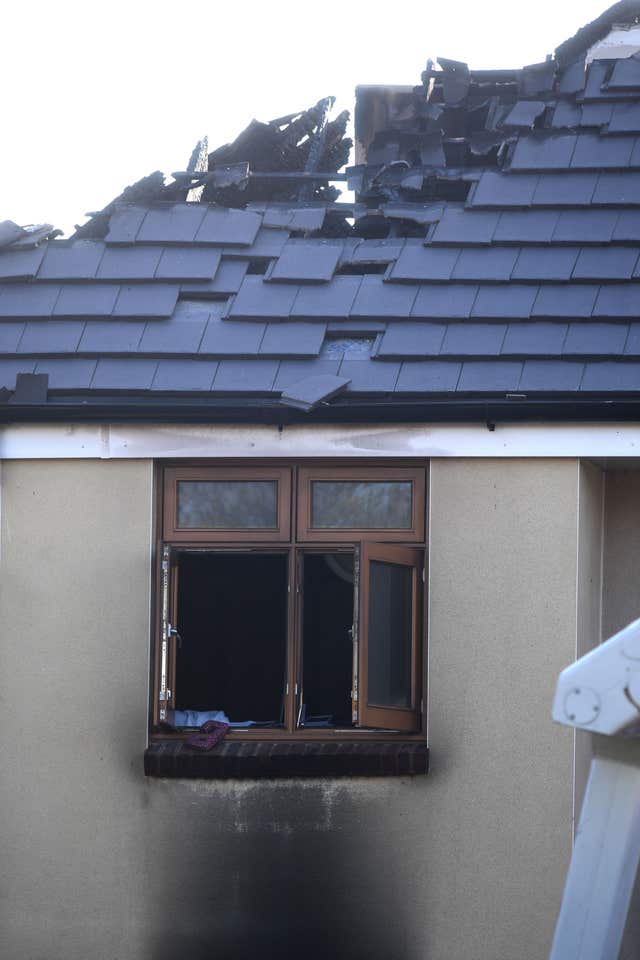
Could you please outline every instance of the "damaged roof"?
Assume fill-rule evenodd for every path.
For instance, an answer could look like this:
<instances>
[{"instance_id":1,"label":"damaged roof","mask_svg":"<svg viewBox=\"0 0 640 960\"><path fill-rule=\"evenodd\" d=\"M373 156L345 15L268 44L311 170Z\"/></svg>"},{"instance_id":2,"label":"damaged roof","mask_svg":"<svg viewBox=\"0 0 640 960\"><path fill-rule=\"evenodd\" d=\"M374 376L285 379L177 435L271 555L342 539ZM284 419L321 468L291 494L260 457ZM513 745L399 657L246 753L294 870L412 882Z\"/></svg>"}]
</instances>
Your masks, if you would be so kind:
<instances>
[{"instance_id":1,"label":"damaged roof","mask_svg":"<svg viewBox=\"0 0 640 960\"><path fill-rule=\"evenodd\" d=\"M638 23L640 4L623 0L558 48L553 58L518 70L475 71L454 60L429 61L416 87L359 87L356 108L356 164L347 168L346 114L330 120L331 100L264 125L255 121L232 143L209 153L205 140L198 144L185 171L143 178L63 241L48 224L26 229L0 222L0 408L3 419L83 416L299 418L525 416L635 416L640 382L640 52L624 57L589 59L589 49L615 27Z\"/></svg>"}]
</instances>

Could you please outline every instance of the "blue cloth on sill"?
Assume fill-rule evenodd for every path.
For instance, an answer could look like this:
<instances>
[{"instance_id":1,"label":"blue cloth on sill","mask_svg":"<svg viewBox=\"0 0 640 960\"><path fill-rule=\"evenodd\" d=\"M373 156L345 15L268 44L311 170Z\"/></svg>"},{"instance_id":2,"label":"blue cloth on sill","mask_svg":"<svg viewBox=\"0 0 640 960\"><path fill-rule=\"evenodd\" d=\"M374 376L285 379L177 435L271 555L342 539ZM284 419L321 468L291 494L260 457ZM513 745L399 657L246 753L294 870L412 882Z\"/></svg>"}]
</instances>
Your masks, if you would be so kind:
<instances>
[{"instance_id":1,"label":"blue cloth on sill","mask_svg":"<svg viewBox=\"0 0 640 960\"><path fill-rule=\"evenodd\" d=\"M167 710L167 719L170 724L175 727L200 727L204 723L210 720L220 721L229 724L230 727L249 727L253 725L254 721L231 722L223 710L206 711L192 710Z\"/></svg>"}]
</instances>

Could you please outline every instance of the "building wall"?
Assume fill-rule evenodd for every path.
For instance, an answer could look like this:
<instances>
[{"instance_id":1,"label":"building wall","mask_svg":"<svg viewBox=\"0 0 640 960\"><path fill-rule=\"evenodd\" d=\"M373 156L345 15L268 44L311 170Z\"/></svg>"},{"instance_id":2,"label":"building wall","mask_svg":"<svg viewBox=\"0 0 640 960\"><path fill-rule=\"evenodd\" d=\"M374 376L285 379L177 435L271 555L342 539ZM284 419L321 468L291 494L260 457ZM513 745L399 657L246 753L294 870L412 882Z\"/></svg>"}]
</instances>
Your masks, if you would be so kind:
<instances>
[{"instance_id":1,"label":"building wall","mask_svg":"<svg viewBox=\"0 0 640 960\"><path fill-rule=\"evenodd\" d=\"M148 705L152 466L150 461L5 461L3 463L0 592L2 704L0 805L3 812L0 956L54 960L171 960L177 956L223 960L259 955L414 960L539 960L548 950L571 846L573 734L551 724L549 714L556 673L575 656L579 469L574 460L433 460L430 505L429 713L432 772L422 779L228 783L146 780L142 773Z\"/></svg>"}]
</instances>

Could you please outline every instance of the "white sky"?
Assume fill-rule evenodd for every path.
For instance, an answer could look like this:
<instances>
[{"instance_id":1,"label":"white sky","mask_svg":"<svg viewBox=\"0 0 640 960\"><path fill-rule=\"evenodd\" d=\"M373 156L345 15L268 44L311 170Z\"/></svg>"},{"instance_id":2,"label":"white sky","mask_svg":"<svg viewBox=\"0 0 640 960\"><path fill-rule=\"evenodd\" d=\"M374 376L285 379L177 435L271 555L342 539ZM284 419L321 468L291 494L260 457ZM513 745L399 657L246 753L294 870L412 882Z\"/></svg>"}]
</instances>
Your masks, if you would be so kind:
<instances>
[{"instance_id":1,"label":"white sky","mask_svg":"<svg viewBox=\"0 0 640 960\"><path fill-rule=\"evenodd\" d=\"M70 232L86 211L100 209L130 183L151 172L184 169L196 140L207 134L210 150L234 138L253 117L264 121L308 107L325 95L336 95L336 110L353 109L354 87L361 83L417 84L428 57L443 56L468 62L472 68L509 68L537 62L607 7L607 0L541 0L527 5L511 0L386 0L350 0L308 4L301 0L198 0L194 3L162 0L4 0L0 41L0 88L3 92L1 131L0 217L22 224L47 221Z\"/></svg>"}]
</instances>

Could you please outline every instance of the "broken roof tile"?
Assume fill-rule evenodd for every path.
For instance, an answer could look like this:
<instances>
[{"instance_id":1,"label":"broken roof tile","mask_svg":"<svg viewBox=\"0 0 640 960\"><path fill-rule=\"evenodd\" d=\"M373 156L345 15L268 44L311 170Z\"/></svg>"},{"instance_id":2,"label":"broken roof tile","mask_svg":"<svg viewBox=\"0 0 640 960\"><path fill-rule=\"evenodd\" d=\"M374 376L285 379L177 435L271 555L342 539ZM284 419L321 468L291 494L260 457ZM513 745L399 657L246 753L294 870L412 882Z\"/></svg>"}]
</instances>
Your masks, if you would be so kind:
<instances>
[{"instance_id":1,"label":"broken roof tile","mask_svg":"<svg viewBox=\"0 0 640 960\"><path fill-rule=\"evenodd\" d=\"M382 240L356 239L351 247L345 243L340 263L364 264L369 263L388 263L397 259L401 252L404 244L402 238L390 240Z\"/></svg>"},{"instance_id":2,"label":"broken roof tile","mask_svg":"<svg viewBox=\"0 0 640 960\"><path fill-rule=\"evenodd\" d=\"M536 119L544 112L546 105L545 101L527 100L519 100L514 105L502 123L503 127L510 127L518 129L531 129Z\"/></svg>"},{"instance_id":3,"label":"broken roof tile","mask_svg":"<svg viewBox=\"0 0 640 960\"><path fill-rule=\"evenodd\" d=\"M286 405L308 411L323 403L326 403L345 390L349 382L346 377L327 374L318 374L320 375L309 376L287 387L281 394L281 402Z\"/></svg>"},{"instance_id":4,"label":"broken roof tile","mask_svg":"<svg viewBox=\"0 0 640 960\"><path fill-rule=\"evenodd\" d=\"M525 207L531 205L538 182L538 176L530 174L506 174L489 171L484 171L469 201L472 207L503 207L518 206Z\"/></svg>"},{"instance_id":5,"label":"broken roof tile","mask_svg":"<svg viewBox=\"0 0 640 960\"><path fill-rule=\"evenodd\" d=\"M6 285L0 292L0 318L38 318L51 316L60 293L60 286L56 284L37 284L15 283Z\"/></svg>"},{"instance_id":6,"label":"broken roof tile","mask_svg":"<svg viewBox=\"0 0 640 960\"><path fill-rule=\"evenodd\" d=\"M91 388L99 390L145 390L149 389L153 380L158 364L157 360L145 359L114 359L99 359L91 383Z\"/></svg>"},{"instance_id":7,"label":"broken roof tile","mask_svg":"<svg viewBox=\"0 0 640 960\"><path fill-rule=\"evenodd\" d=\"M566 339L563 348L563 355L608 355L612 356L622 354L627 337L628 331L628 324L602 323L590 322L570 322Z\"/></svg>"},{"instance_id":8,"label":"broken roof tile","mask_svg":"<svg viewBox=\"0 0 640 960\"><path fill-rule=\"evenodd\" d=\"M220 361L212 386L212 391L223 392L256 393L263 393L272 391L279 361L263 359L243 360L229 359Z\"/></svg>"},{"instance_id":9,"label":"broken roof tile","mask_svg":"<svg viewBox=\"0 0 640 960\"><path fill-rule=\"evenodd\" d=\"M181 287L181 295L198 295L204 297L218 297L237 293L247 272L249 260L230 258L223 255L218 268L212 280L208 281L198 281L182 282Z\"/></svg>"},{"instance_id":10,"label":"broken roof tile","mask_svg":"<svg viewBox=\"0 0 640 960\"><path fill-rule=\"evenodd\" d=\"M427 361L406 361L402 363L395 387L395 392L426 393L443 393L455 391L460 374L461 364L457 362L439 360Z\"/></svg>"},{"instance_id":11,"label":"broken roof tile","mask_svg":"<svg viewBox=\"0 0 640 960\"><path fill-rule=\"evenodd\" d=\"M168 247L163 250L155 274L155 278L161 280L188 281L212 280L217 272L222 257L218 250L202 247L188 247Z\"/></svg>"},{"instance_id":12,"label":"broken roof tile","mask_svg":"<svg viewBox=\"0 0 640 960\"><path fill-rule=\"evenodd\" d=\"M517 389L524 392L574 392L578 390L584 372L584 363L554 360L528 360L524 363L521 377Z\"/></svg>"},{"instance_id":13,"label":"broken roof tile","mask_svg":"<svg viewBox=\"0 0 640 960\"><path fill-rule=\"evenodd\" d=\"M537 243L550 241L558 219L558 212L550 210L534 210L530 209L521 211L506 211L500 214L498 223L493 238L495 243Z\"/></svg>"},{"instance_id":14,"label":"broken roof tile","mask_svg":"<svg viewBox=\"0 0 640 960\"><path fill-rule=\"evenodd\" d=\"M47 374L49 378L49 390L84 390L88 389L95 371L97 360L93 359L84 359L72 357L68 358L39 360L34 371L40 374Z\"/></svg>"},{"instance_id":15,"label":"broken roof tile","mask_svg":"<svg viewBox=\"0 0 640 960\"><path fill-rule=\"evenodd\" d=\"M538 290L538 285L514 284L494 285L481 285L474 303L471 316L485 319L518 318L529 318Z\"/></svg>"},{"instance_id":16,"label":"broken roof tile","mask_svg":"<svg viewBox=\"0 0 640 960\"><path fill-rule=\"evenodd\" d=\"M229 309L229 317L243 317L249 319L260 319L264 317L288 318L299 288L295 285L267 283L261 275L247 275L244 279L240 288Z\"/></svg>"},{"instance_id":17,"label":"broken roof tile","mask_svg":"<svg viewBox=\"0 0 640 960\"><path fill-rule=\"evenodd\" d=\"M518 249L506 247L494 247L490 248L471 248L462 250L453 270L451 278L455 280L500 281L507 281L510 277L518 256Z\"/></svg>"},{"instance_id":18,"label":"broken roof tile","mask_svg":"<svg viewBox=\"0 0 640 960\"><path fill-rule=\"evenodd\" d=\"M524 171L549 169L553 170L568 168L571 164L577 137L573 134L545 134L520 137L517 141L511 163L511 169L515 171L520 170Z\"/></svg>"},{"instance_id":19,"label":"broken roof tile","mask_svg":"<svg viewBox=\"0 0 640 960\"><path fill-rule=\"evenodd\" d=\"M256 237L250 246L224 247L224 254L229 257L236 256L243 257L247 256L253 259L270 259L280 256L289 237L289 231L269 228L261 228L258 232Z\"/></svg>"},{"instance_id":20,"label":"broken roof tile","mask_svg":"<svg viewBox=\"0 0 640 960\"><path fill-rule=\"evenodd\" d=\"M560 93L571 94L580 92L584 87L586 77L584 59L581 59L565 67L561 72L558 83L558 89Z\"/></svg>"},{"instance_id":21,"label":"broken roof tile","mask_svg":"<svg viewBox=\"0 0 640 960\"><path fill-rule=\"evenodd\" d=\"M606 280L629 279L632 275L638 256L638 250L627 247L611 247L588 247L582 249L573 272L573 279L584 280Z\"/></svg>"},{"instance_id":22,"label":"broken roof tile","mask_svg":"<svg viewBox=\"0 0 640 960\"><path fill-rule=\"evenodd\" d=\"M448 284L444 285L425 285L420 287L410 315L415 318L449 318L453 319L469 317L478 291L478 286L469 284Z\"/></svg>"},{"instance_id":23,"label":"broken roof tile","mask_svg":"<svg viewBox=\"0 0 640 960\"><path fill-rule=\"evenodd\" d=\"M538 205L562 207L571 206L585 206L590 203L598 182L598 173L576 172L572 173L556 174L551 173L541 174L533 196L533 204Z\"/></svg>"},{"instance_id":24,"label":"broken roof tile","mask_svg":"<svg viewBox=\"0 0 640 960\"><path fill-rule=\"evenodd\" d=\"M194 359L160 359L151 386L152 390L171 392L209 391L218 367L217 361Z\"/></svg>"},{"instance_id":25,"label":"broken roof tile","mask_svg":"<svg viewBox=\"0 0 640 960\"><path fill-rule=\"evenodd\" d=\"M153 280L162 252L161 248L140 246L131 248L125 247L106 247L96 275L99 280Z\"/></svg>"},{"instance_id":26,"label":"broken roof tile","mask_svg":"<svg viewBox=\"0 0 640 960\"><path fill-rule=\"evenodd\" d=\"M288 230L309 232L321 229L326 215L326 207L322 205L315 207L299 207L273 204L269 205L257 204L248 204L248 208L262 213L264 227L287 228Z\"/></svg>"},{"instance_id":27,"label":"broken roof tile","mask_svg":"<svg viewBox=\"0 0 640 960\"><path fill-rule=\"evenodd\" d=\"M623 168L629 166L635 141L634 137L619 136L615 137L603 137L598 134L584 133L578 136L571 163L572 168L598 169L604 167Z\"/></svg>"},{"instance_id":28,"label":"broken roof tile","mask_svg":"<svg viewBox=\"0 0 640 960\"><path fill-rule=\"evenodd\" d=\"M173 285L162 283L157 283L152 285L122 286L119 293L112 315L116 317L163 317L170 316L176 305L179 288Z\"/></svg>"},{"instance_id":29,"label":"broken roof tile","mask_svg":"<svg viewBox=\"0 0 640 960\"><path fill-rule=\"evenodd\" d=\"M585 369L580 388L582 392L607 392L618 393L631 391L635 393L640 391L640 363L634 362L592 361L585 364Z\"/></svg>"},{"instance_id":30,"label":"broken roof tile","mask_svg":"<svg viewBox=\"0 0 640 960\"><path fill-rule=\"evenodd\" d=\"M521 250L513 272L513 279L523 280L556 281L569 280L580 251L578 247L526 247Z\"/></svg>"},{"instance_id":31,"label":"broken roof tile","mask_svg":"<svg viewBox=\"0 0 640 960\"><path fill-rule=\"evenodd\" d=\"M374 317L409 316L418 291L417 285L401 284L391 284L383 281L382 276L362 276L362 282L356 295L351 312L352 316Z\"/></svg>"},{"instance_id":32,"label":"broken roof tile","mask_svg":"<svg viewBox=\"0 0 640 960\"><path fill-rule=\"evenodd\" d=\"M600 288L596 285L586 284L549 284L540 286L539 291L531 311L532 317L557 318L590 317Z\"/></svg>"},{"instance_id":33,"label":"broken roof tile","mask_svg":"<svg viewBox=\"0 0 640 960\"><path fill-rule=\"evenodd\" d=\"M479 392L500 393L517 390L522 370L522 363L508 360L494 360L488 361L470 360L463 363L457 387L457 392Z\"/></svg>"},{"instance_id":34,"label":"broken roof tile","mask_svg":"<svg viewBox=\"0 0 640 960\"><path fill-rule=\"evenodd\" d=\"M79 353L94 353L98 354L123 353L136 353L145 325L144 321L109 321L87 321L77 349Z\"/></svg>"},{"instance_id":35,"label":"broken roof tile","mask_svg":"<svg viewBox=\"0 0 640 960\"><path fill-rule=\"evenodd\" d=\"M279 281L309 283L327 282L331 279L337 267L344 246L335 242L321 241L306 241L300 242L293 239L286 243L282 252L274 264L268 277L269 281Z\"/></svg>"},{"instance_id":36,"label":"broken roof tile","mask_svg":"<svg viewBox=\"0 0 640 960\"><path fill-rule=\"evenodd\" d=\"M407 282L422 280L449 280L459 255L459 249L454 249L425 246L420 242L416 244L411 244L407 242L389 275L389 280L396 282Z\"/></svg>"},{"instance_id":37,"label":"broken roof tile","mask_svg":"<svg viewBox=\"0 0 640 960\"><path fill-rule=\"evenodd\" d=\"M500 214L492 211L472 210L463 207L447 206L437 226L431 239L431 244L487 244L491 243L498 221Z\"/></svg>"},{"instance_id":38,"label":"broken roof tile","mask_svg":"<svg viewBox=\"0 0 640 960\"><path fill-rule=\"evenodd\" d=\"M204 217L194 237L195 243L209 243L217 245L242 246L253 244L256 239L262 219L260 215L252 211L218 207L213 206L206 208Z\"/></svg>"},{"instance_id":39,"label":"broken roof tile","mask_svg":"<svg viewBox=\"0 0 640 960\"><path fill-rule=\"evenodd\" d=\"M71 353L75 352L84 329L84 323L79 321L60 321L48 319L29 321L26 326L18 347L18 353L39 354L50 354Z\"/></svg>"},{"instance_id":40,"label":"broken roof tile","mask_svg":"<svg viewBox=\"0 0 640 960\"><path fill-rule=\"evenodd\" d=\"M320 357L318 358L300 360L285 359L281 361L273 386L273 391L281 391L303 379L308 376L325 375L337 375L342 361L338 358L326 358Z\"/></svg>"},{"instance_id":41,"label":"broken roof tile","mask_svg":"<svg viewBox=\"0 0 640 960\"><path fill-rule=\"evenodd\" d=\"M38 272L38 280L78 280L95 278L100 263L105 251L104 243L92 240L78 240L70 242L52 241L47 245L43 261ZM0 270L2 265L2 259L0 255Z\"/></svg>"},{"instance_id":42,"label":"broken roof tile","mask_svg":"<svg viewBox=\"0 0 640 960\"><path fill-rule=\"evenodd\" d=\"M286 357L290 356L305 357L313 357L318 355L322 346L326 330L326 325L322 323L289 322L285 324L279 323L268 323L258 352L263 356L275 356Z\"/></svg>"},{"instance_id":43,"label":"broken roof tile","mask_svg":"<svg viewBox=\"0 0 640 960\"><path fill-rule=\"evenodd\" d=\"M553 233L553 242L582 243L605 243L610 241L619 215L618 211L602 209L589 209L585 210L564 210L559 213L557 223Z\"/></svg>"},{"instance_id":44,"label":"broken roof tile","mask_svg":"<svg viewBox=\"0 0 640 960\"><path fill-rule=\"evenodd\" d=\"M124 204L116 207L115 212L109 217L109 228L104 242L116 244L120 243L129 244L134 242L139 229L147 213L147 208L142 206Z\"/></svg>"},{"instance_id":45,"label":"broken roof tile","mask_svg":"<svg viewBox=\"0 0 640 960\"><path fill-rule=\"evenodd\" d=\"M193 241L200 226L205 217L207 209L203 203L163 203L148 210L138 230L136 237L136 243L188 243Z\"/></svg>"},{"instance_id":46,"label":"broken roof tile","mask_svg":"<svg viewBox=\"0 0 640 960\"><path fill-rule=\"evenodd\" d=\"M52 314L57 317L109 317L113 310L121 287L117 284L85 283L63 285Z\"/></svg>"},{"instance_id":47,"label":"broken roof tile","mask_svg":"<svg viewBox=\"0 0 640 960\"><path fill-rule=\"evenodd\" d=\"M356 295L360 288L363 278L359 276L335 276L329 284L323 285L301 285L291 310L291 316L298 318L345 318L349 317Z\"/></svg>"},{"instance_id":48,"label":"broken roof tile","mask_svg":"<svg viewBox=\"0 0 640 960\"><path fill-rule=\"evenodd\" d=\"M469 323L462 322L447 324L445 336L440 349L440 355L461 356L487 356L499 354L507 327L505 323Z\"/></svg>"},{"instance_id":49,"label":"broken roof tile","mask_svg":"<svg viewBox=\"0 0 640 960\"><path fill-rule=\"evenodd\" d=\"M0 249L0 280L8 280L31 279L37 274L45 253L45 248L41 246L32 248L22 249L7 247Z\"/></svg>"},{"instance_id":50,"label":"broken roof tile","mask_svg":"<svg viewBox=\"0 0 640 960\"><path fill-rule=\"evenodd\" d=\"M509 323L502 347L501 355L524 356L528 355L541 356L560 356L568 328L566 323L539 322Z\"/></svg>"},{"instance_id":51,"label":"broken roof tile","mask_svg":"<svg viewBox=\"0 0 640 960\"><path fill-rule=\"evenodd\" d=\"M602 86L605 82L608 70L608 66L606 62L601 60L594 60L588 66L586 70L586 82L584 86L584 99L588 99L599 98L603 96Z\"/></svg>"},{"instance_id":52,"label":"broken roof tile","mask_svg":"<svg viewBox=\"0 0 640 960\"><path fill-rule=\"evenodd\" d=\"M443 324L415 321L398 321L389 324L377 350L377 358L419 357L436 356L439 352L447 327Z\"/></svg>"}]
</instances>

